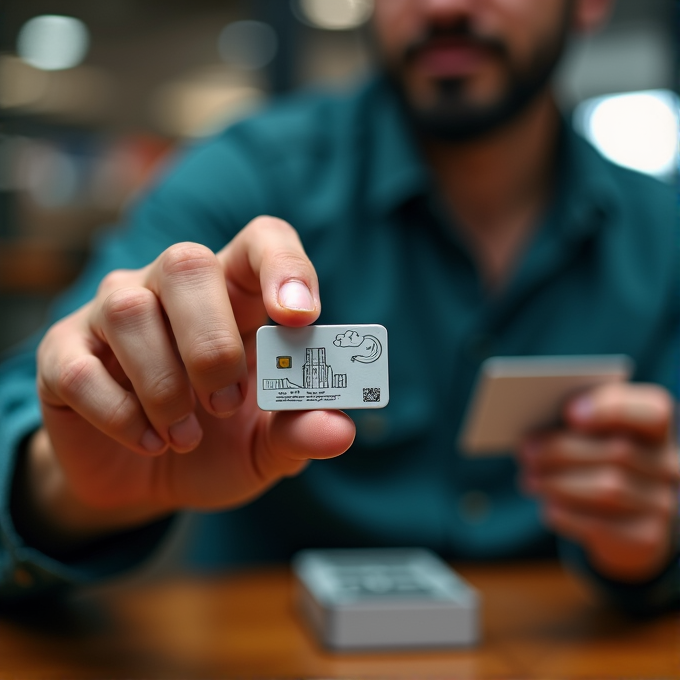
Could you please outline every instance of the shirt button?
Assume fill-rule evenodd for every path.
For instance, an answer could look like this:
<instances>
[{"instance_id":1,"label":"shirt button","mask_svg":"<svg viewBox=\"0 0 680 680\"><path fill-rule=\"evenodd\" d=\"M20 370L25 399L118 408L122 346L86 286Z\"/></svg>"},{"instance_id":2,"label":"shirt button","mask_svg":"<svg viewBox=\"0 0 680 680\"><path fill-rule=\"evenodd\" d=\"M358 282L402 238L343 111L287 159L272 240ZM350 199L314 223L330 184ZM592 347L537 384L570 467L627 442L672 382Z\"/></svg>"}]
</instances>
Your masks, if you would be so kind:
<instances>
[{"instance_id":1,"label":"shirt button","mask_svg":"<svg viewBox=\"0 0 680 680\"><path fill-rule=\"evenodd\" d=\"M14 571L13 575L15 583L21 587L26 588L30 587L34 584L34 579L31 573L26 569L22 567L17 567Z\"/></svg>"},{"instance_id":2,"label":"shirt button","mask_svg":"<svg viewBox=\"0 0 680 680\"><path fill-rule=\"evenodd\" d=\"M458 504L459 512L464 521L470 524L477 524L485 521L491 513L492 507L492 503L490 497L486 493L476 490L471 490L464 493L460 498Z\"/></svg>"}]
</instances>

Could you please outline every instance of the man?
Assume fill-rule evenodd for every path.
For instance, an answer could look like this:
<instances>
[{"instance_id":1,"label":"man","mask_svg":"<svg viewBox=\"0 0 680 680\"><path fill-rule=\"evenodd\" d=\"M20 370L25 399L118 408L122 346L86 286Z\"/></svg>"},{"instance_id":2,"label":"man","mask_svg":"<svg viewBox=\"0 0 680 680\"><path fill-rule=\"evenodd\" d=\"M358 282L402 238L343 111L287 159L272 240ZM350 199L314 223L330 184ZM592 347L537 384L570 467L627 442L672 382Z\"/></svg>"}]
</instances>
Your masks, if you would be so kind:
<instances>
[{"instance_id":1,"label":"man","mask_svg":"<svg viewBox=\"0 0 680 680\"><path fill-rule=\"evenodd\" d=\"M676 242L671 191L644 177L609 165L562 123L547 85L569 30L589 30L604 20L608 0L377 0L372 31L385 75L348 98L302 95L243 122L190 153L133 211L128 229L105 240L77 288L63 301L37 352L37 404L29 354L9 361L2 377L2 461L7 499L2 524L7 570L2 592L7 597L93 580L135 564L158 544L173 514L188 509L219 511L200 522L187 550L195 561L210 564L286 558L298 547L426 544L448 557L482 559L559 553L619 605L641 612L662 608L677 600L675 522L679 474L671 423L678 323ZM260 412L255 403L253 332L268 320L295 328L315 322L383 323L390 331L391 405L383 412ZM627 353L637 361L636 384L596 389L567 405L564 428L528 437L516 459L467 460L453 444L480 362L491 354L588 354Z\"/></svg>"}]
</instances>

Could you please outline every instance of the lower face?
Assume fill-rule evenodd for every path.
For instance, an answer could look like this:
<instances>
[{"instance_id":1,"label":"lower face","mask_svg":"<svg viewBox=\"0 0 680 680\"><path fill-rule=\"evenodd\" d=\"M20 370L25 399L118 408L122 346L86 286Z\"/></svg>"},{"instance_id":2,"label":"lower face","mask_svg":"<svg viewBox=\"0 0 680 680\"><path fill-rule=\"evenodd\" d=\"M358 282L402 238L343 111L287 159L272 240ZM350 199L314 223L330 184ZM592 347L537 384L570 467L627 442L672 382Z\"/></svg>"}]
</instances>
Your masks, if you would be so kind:
<instances>
[{"instance_id":1,"label":"lower face","mask_svg":"<svg viewBox=\"0 0 680 680\"><path fill-rule=\"evenodd\" d=\"M382 64L404 101L414 121L422 133L451 140L470 139L486 133L513 118L544 90L561 55L571 22L573 0L450 0L448 11L445 0L376 0L373 32Z\"/></svg>"}]
</instances>

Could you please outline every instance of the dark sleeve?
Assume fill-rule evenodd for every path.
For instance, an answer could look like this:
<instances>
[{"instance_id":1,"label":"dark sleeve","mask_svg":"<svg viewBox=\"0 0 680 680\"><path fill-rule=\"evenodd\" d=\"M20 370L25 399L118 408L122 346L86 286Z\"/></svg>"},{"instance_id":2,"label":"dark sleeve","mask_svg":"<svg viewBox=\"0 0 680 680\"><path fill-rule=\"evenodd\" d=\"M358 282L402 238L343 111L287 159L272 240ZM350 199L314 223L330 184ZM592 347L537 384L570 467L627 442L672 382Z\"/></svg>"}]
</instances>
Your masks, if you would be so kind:
<instances>
[{"instance_id":1,"label":"dark sleeve","mask_svg":"<svg viewBox=\"0 0 680 680\"><path fill-rule=\"evenodd\" d=\"M560 540L560 554L566 565L614 607L634 616L640 617L654 615L673 609L677 609L680 604L680 557L677 553L660 573L646 582L633 584L616 581L605 577L592 567L585 552L581 546L569 541Z\"/></svg>"},{"instance_id":2,"label":"dark sleeve","mask_svg":"<svg viewBox=\"0 0 680 680\"><path fill-rule=\"evenodd\" d=\"M243 148L242 138L237 127L187 152L131 211L125 226L100 234L93 245L93 256L76 284L55 303L50 319L51 323L78 308L93 297L103 276L113 269L143 267L173 243L185 241L200 242L214 250L221 249L253 216L270 211L264 201L264 182L250 156ZM172 522L167 520L107 540L80 559L68 564L57 561L27 545L17 531L11 515L11 490L18 456L24 441L41 426L41 415L35 387L35 352L40 340L39 334L6 356L0 366L0 600L57 591L76 584L87 584L132 568L154 552Z\"/></svg>"}]
</instances>

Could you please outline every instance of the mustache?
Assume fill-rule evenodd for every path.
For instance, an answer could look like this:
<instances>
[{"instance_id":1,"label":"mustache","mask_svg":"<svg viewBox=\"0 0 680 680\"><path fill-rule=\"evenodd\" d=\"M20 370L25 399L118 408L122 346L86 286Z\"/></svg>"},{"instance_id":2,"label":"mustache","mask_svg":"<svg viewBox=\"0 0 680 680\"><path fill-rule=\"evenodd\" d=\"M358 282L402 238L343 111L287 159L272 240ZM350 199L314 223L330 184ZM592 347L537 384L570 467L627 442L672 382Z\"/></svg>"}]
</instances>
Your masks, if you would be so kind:
<instances>
[{"instance_id":1,"label":"mustache","mask_svg":"<svg viewBox=\"0 0 680 680\"><path fill-rule=\"evenodd\" d=\"M504 59L510 56L507 45L501 39L490 36L482 35L473 30L467 22L461 22L455 25L447 26L430 26L426 33L415 40L405 48L403 58L405 63L410 63L419 57L422 52L432 47L449 43L454 43L468 47L478 48L492 53L497 56Z\"/></svg>"}]
</instances>

